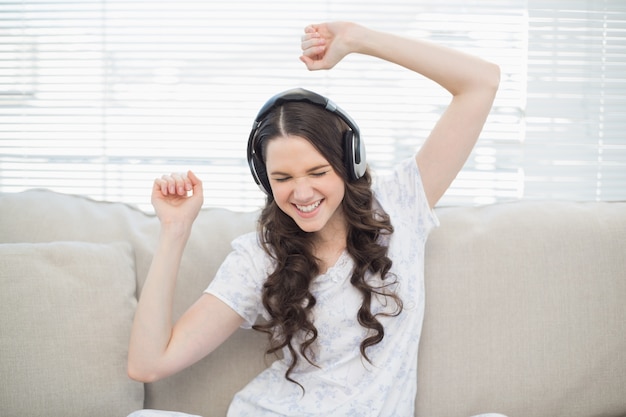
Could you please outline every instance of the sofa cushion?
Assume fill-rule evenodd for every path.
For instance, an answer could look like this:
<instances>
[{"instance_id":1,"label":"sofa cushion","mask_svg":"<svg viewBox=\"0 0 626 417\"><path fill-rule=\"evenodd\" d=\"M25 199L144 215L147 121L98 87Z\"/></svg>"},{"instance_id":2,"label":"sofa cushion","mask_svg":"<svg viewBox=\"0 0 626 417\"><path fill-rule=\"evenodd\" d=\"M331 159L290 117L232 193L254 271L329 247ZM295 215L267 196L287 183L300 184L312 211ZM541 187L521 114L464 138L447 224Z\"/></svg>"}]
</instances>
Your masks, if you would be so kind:
<instances>
[{"instance_id":1,"label":"sofa cushion","mask_svg":"<svg viewBox=\"0 0 626 417\"><path fill-rule=\"evenodd\" d=\"M467 416L494 410L509 416L553 417L625 416L626 407L626 203L602 203L546 202L520 202L479 207L439 209L438 214L442 226L433 232L427 244L426 273L426 312L419 356L418 399L417 416Z\"/></svg>"},{"instance_id":2,"label":"sofa cushion","mask_svg":"<svg viewBox=\"0 0 626 417\"><path fill-rule=\"evenodd\" d=\"M0 244L0 313L0 415L13 416L122 416L143 406L143 384L131 381L126 374L126 357L130 328L136 303L136 283L132 247L126 243L101 244L81 242L55 242L51 243L32 243Z\"/></svg>"},{"instance_id":3,"label":"sofa cushion","mask_svg":"<svg viewBox=\"0 0 626 417\"><path fill-rule=\"evenodd\" d=\"M156 216L142 212L127 204L97 201L89 198L43 190L31 190L18 193L0 193L0 243L14 243L72 241L103 243L122 241L130 243L134 249L137 285L139 294L145 280L158 239L160 226ZM155 383L145 384L145 407L182 411L207 417L224 415L233 395L269 364L264 354L267 338L259 332L240 329L207 358L177 374ZM181 263L174 302L174 319L178 318L202 294L226 255L231 251L230 242L239 235L255 230L257 212L235 212L224 209L205 208L198 214Z\"/></svg>"}]
</instances>

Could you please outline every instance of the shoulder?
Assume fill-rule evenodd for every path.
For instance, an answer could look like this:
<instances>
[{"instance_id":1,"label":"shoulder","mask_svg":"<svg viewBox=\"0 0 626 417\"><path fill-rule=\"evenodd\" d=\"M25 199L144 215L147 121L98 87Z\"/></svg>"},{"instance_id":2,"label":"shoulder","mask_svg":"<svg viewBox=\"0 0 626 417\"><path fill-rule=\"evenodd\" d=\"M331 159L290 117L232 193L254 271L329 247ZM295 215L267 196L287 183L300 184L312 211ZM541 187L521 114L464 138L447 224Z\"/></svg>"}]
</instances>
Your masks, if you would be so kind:
<instances>
[{"instance_id":1,"label":"shoulder","mask_svg":"<svg viewBox=\"0 0 626 417\"><path fill-rule=\"evenodd\" d=\"M256 231L239 236L231 242L232 250L223 262L205 291L215 296L245 319L243 327L247 328L251 327L262 310L261 298L262 288L272 264L271 258L266 254L259 242Z\"/></svg>"},{"instance_id":2,"label":"shoulder","mask_svg":"<svg viewBox=\"0 0 626 417\"><path fill-rule=\"evenodd\" d=\"M249 232L235 238L231 243L232 249L236 251L254 251L263 250L263 249L260 243L259 236L258 232Z\"/></svg>"},{"instance_id":3,"label":"shoulder","mask_svg":"<svg viewBox=\"0 0 626 417\"><path fill-rule=\"evenodd\" d=\"M406 208L411 208L420 204L425 197L422 180L419 170L414 157L400 161L392 170L381 175L374 175L372 189L375 197L384 207L388 205L400 205Z\"/></svg>"},{"instance_id":4,"label":"shoulder","mask_svg":"<svg viewBox=\"0 0 626 417\"><path fill-rule=\"evenodd\" d=\"M218 275L226 273L230 275L238 275L247 277L256 276L261 276L271 269L272 262L271 258L265 251L260 242L258 232L250 232L239 236L231 242L231 251L219 268Z\"/></svg>"},{"instance_id":5,"label":"shoulder","mask_svg":"<svg viewBox=\"0 0 626 417\"><path fill-rule=\"evenodd\" d=\"M401 225L406 226L419 224L427 233L432 228L438 226L439 222L434 212L429 205L418 166L414 157L410 157L397 164L392 171L379 176L374 176L372 189L377 205L389 215L396 229Z\"/></svg>"}]
</instances>

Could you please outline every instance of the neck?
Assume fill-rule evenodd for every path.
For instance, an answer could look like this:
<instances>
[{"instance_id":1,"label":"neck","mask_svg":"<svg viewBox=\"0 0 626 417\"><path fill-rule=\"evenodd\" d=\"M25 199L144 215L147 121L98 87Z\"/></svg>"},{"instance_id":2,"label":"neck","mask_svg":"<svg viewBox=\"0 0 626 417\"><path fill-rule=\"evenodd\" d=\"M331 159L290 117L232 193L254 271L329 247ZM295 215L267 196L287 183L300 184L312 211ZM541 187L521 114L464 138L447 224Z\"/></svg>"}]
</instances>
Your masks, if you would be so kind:
<instances>
[{"instance_id":1,"label":"neck","mask_svg":"<svg viewBox=\"0 0 626 417\"><path fill-rule=\"evenodd\" d=\"M340 247L345 248L347 243L347 227L344 223L333 225L329 224L322 230L316 232L313 240L315 248L330 247Z\"/></svg>"},{"instance_id":2,"label":"neck","mask_svg":"<svg viewBox=\"0 0 626 417\"><path fill-rule=\"evenodd\" d=\"M334 228L326 228L322 231L316 233L314 241L314 253L319 262L320 272L324 273L335 264L347 246L347 231L345 225L344 227Z\"/></svg>"}]
</instances>

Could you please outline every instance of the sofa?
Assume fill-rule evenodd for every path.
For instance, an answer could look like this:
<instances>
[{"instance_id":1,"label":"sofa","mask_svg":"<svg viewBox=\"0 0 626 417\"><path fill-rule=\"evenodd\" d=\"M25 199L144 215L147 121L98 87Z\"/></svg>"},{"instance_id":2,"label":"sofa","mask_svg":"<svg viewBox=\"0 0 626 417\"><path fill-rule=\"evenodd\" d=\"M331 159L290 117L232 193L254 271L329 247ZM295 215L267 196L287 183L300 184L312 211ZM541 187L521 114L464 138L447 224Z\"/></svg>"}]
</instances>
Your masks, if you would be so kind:
<instances>
[{"instance_id":1,"label":"sofa","mask_svg":"<svg viewBox=\"0 0 626 417\"><path fill-rule=\"evenodd\" d=\"M426 264L426 310L419 359L416 417L463 417L486 412L499 412L511 417L596 417L626 416L626 202L517 201L476 207L441 207L436 209L441 224L428 239ZM274 358L265 356L266 336L252 330L240 330L208 357L177 375L146 385L127 378L126 357L132 317L158 237L159 224L156 217L130 206L44 190L31 190L0 195L0 416L122 417L140 408L174 410L209 417L224 416L231 397ZM257 213L204 207L198 217L182 260L175 302L175 316L180 315L205 289L236 236L255 229Z\"/></svg>"}]
</instances>

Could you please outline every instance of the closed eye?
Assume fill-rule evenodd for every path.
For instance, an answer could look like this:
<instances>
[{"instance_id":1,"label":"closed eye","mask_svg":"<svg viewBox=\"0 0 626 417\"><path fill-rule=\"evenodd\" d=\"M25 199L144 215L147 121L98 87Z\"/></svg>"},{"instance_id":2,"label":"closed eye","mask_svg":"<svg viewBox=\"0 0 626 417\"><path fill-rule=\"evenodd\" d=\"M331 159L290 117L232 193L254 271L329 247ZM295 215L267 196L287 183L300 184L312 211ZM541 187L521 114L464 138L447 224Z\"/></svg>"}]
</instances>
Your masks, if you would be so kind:
<instances>
[{"instance_id":1,"label":"closed eye","mask_svg":"<svg viewBox=\"0 0 626 417\"><path fill-rule=\"evenodd\" d=\"M322 177L333 170L329 165L319 165L314 167L307 171L306 175L313 177ZM273 171L270 175L271 180L280 183L286 182L292 179L294 177L290 173L282 171Z\"/></svg>"}]
</instances>

